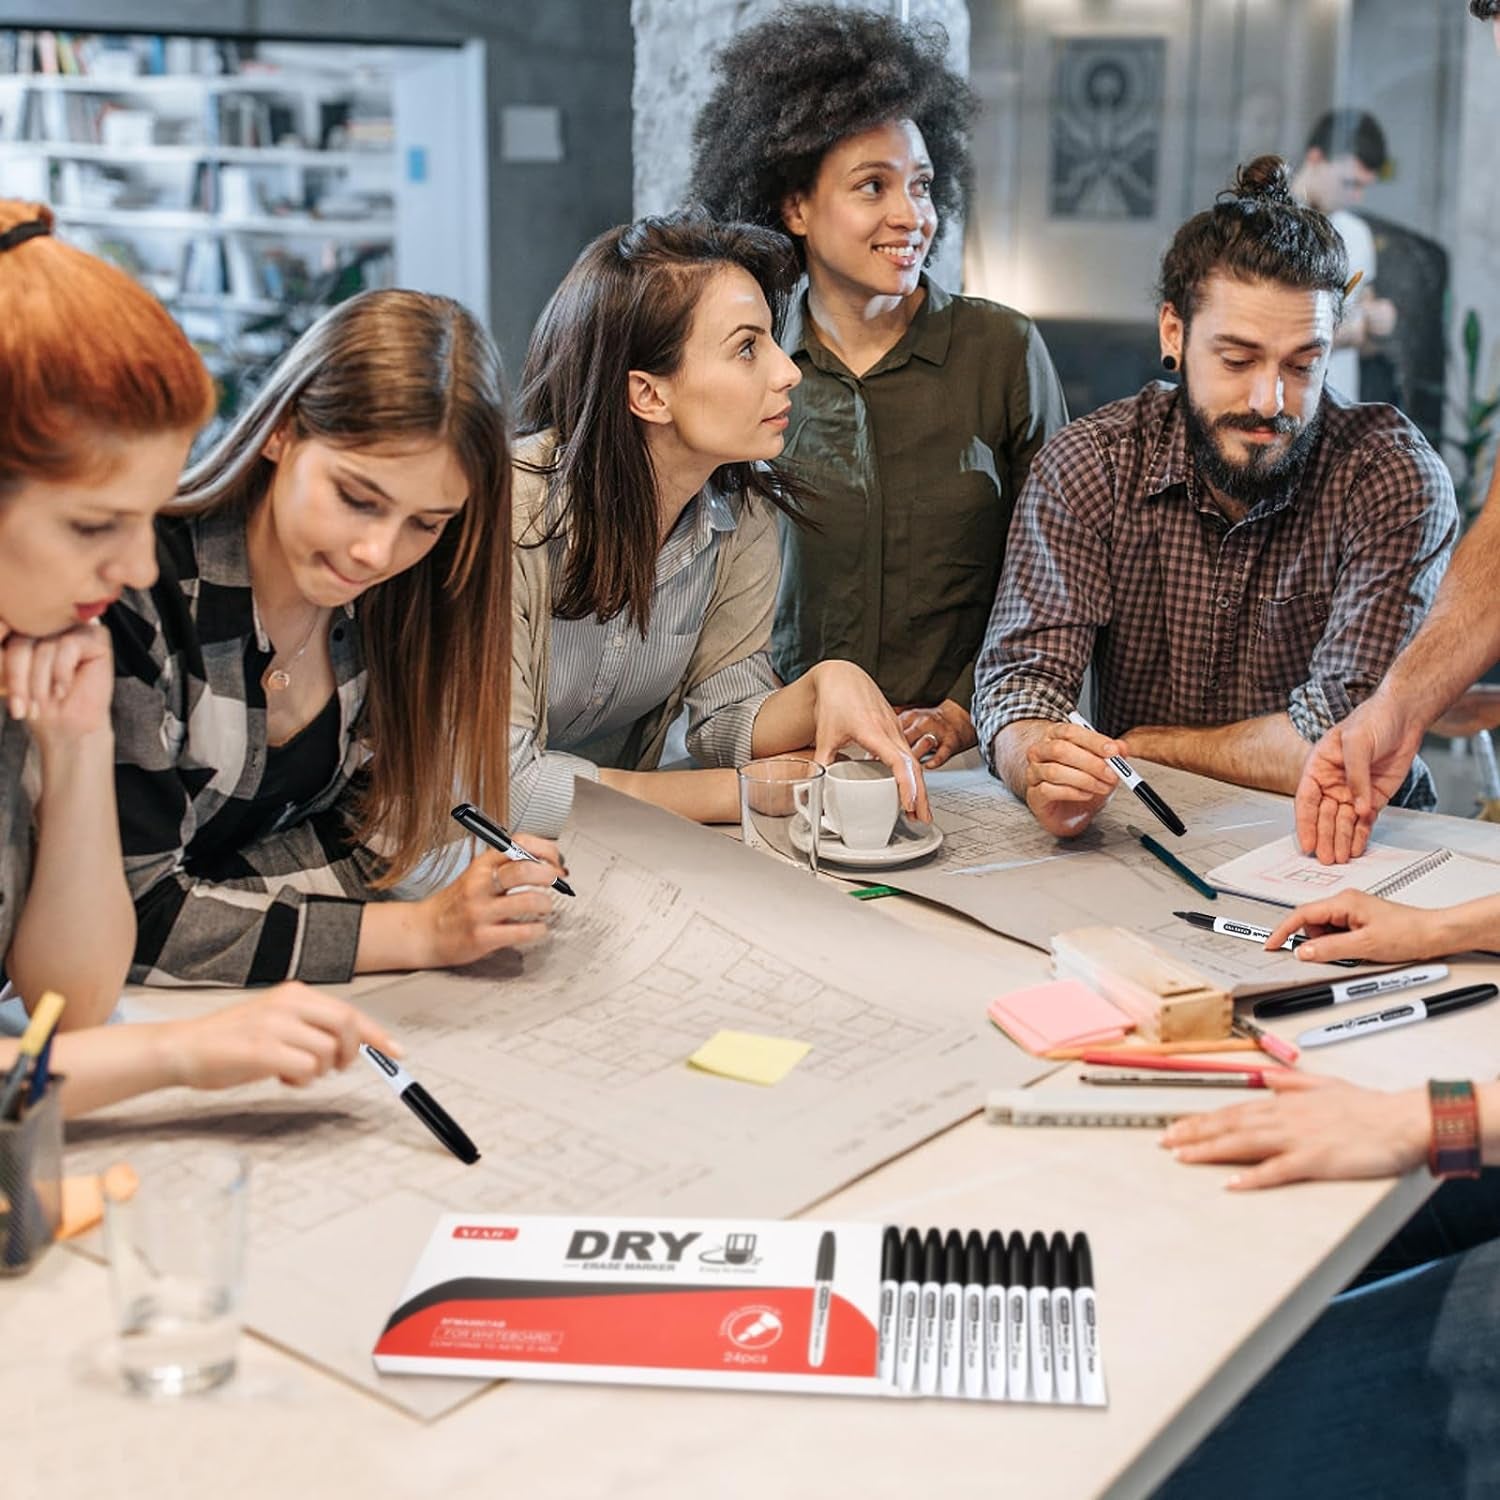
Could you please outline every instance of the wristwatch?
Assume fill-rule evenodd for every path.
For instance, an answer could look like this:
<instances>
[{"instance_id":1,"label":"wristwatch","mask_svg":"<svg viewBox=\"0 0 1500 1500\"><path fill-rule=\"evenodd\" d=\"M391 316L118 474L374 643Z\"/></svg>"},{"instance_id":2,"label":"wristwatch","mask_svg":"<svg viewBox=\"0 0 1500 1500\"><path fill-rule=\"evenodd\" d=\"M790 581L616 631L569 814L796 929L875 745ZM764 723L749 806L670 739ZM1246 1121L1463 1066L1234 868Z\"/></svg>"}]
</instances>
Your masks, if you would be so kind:
<instances>
[{"instance_id":1,"label":"wristwatch","mask_svg":"<svg viewBox=\"0 0 1500 1500\"><path fill-rule=\"evenodd\" d=\"M1428 1161L1432 1176L1439 1178L1465 1177L1478 1178L1481 1172L1481 1160L1478 1106L1472 1081L1431 1081L1428 1086L1432 1123L1432 1134Z\"/></svg>"}]
</instances>

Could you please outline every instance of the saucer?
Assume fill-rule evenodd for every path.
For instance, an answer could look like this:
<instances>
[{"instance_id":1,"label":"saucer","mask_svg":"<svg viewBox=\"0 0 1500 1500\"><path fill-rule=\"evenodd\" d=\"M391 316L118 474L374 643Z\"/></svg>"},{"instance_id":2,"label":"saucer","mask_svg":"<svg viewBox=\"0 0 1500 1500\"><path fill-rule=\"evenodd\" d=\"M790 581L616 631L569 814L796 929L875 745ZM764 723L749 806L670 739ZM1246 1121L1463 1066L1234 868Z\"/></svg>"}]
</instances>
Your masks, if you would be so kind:
<instances>
[{"instance_id":1,"label":"saucer","mask_svg":"<svg viewBox=\"0 0 1500 1500\"><path fill-rule=\"evenodd\" d=\"M819 839L819 858L832 864L869 869L887 868L910 863L936 852L944 842L943 832L935 823L925 825L909 821L903 816L898 820L892 842L879 849L858 850L846 848L839 836L825 829ZM810 842L810 832L806 819L799 817L792 821L789 832L791 842L801 853L807 853Z\"/></svg>"}]
</instances>

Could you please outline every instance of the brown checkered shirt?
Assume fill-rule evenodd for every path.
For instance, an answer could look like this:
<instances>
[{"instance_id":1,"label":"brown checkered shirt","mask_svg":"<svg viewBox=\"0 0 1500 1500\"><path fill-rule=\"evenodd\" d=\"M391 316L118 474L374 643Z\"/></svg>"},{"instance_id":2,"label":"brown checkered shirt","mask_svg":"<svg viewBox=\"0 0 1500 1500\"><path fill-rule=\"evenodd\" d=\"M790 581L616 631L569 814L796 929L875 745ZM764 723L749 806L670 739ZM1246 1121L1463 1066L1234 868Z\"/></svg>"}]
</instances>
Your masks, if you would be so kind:
<instances>
[{"instance_id":1,"label":"brown checkered shirt","mask_svg":"<svg viewBox=\"0 0 1500 1500\"><path fill-rule=\"evenodd\" d=\"M1142 392L1071 423L1040 450L1015 513L1004 569L977 670L974 718L987 757L998 729L1018 719L1061 720L1077 703L1086 667L1095 667L1094 724L1110 736L1147 724L1212 727L1285 710L1299 734L1312 743L1371 693L1430 606L1458 532L1457 511L1449 471L1415 426L1389 405L1351 404L1325 389L1320 436L1295 491L1257 505L1237 524L1222 516L1192 468L1177 388L1153 381ZM1406 806L1432 806L1436 796L1422 767L1402 791Z\"/></svg>"}]
</instances>

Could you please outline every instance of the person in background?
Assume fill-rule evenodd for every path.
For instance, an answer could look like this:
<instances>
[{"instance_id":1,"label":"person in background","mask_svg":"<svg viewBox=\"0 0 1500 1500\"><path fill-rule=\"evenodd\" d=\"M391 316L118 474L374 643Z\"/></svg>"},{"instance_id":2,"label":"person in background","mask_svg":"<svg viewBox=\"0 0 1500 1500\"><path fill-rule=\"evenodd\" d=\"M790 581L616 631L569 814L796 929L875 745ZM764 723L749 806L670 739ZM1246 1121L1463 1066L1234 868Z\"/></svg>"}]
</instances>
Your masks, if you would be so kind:
<instances>
[{"instance_id":1,"label":"person in background","mask_svg":"<svg viewBox=\"0 0 1500 1500\"><path fill-rule=\"evenodd\" d=\"M1351 401L1360 400L1360 356L1377 340L1390 337L1397 323L1397 310L1392 302L1375 294L1377 263L1375 243L1369 226L1351 209L1361 203L1368 187L1378 180L1389 163L1385 136L1377 120L1367 112L1341 108L1321 115L1310 134L1303 160L1293 177L1292 190L1297 198L1326 215L1345 243L1351 276L1359 278L1346 299L1344 313L1334 336L1334 348L1328 359L1327 382Z\"/></svg>"},{"instance_id":2,"label":"person in background","mask_svg":"<svg viewBox=\"0 0 1500 1500\"><path fill-rule=\"evenodd\" d=\"M802 378L792 395L785 461L814 497L810 527L782 523L783 569L772 657L778 672L790 682L831 656L861 665L900 710L904 735L930 768L974 745L974 665L1002 567L1011 515L1039 447L1068 420L1061 385L1040 335L1026 315L992 301L949 293L925 268L944 228L961 217L971 176L968 130L975 103L964 82L946 65L946 34L859 9L807 5L737 34L714 62L720 82L697 120L691 195L719 218L747 220L790 232L807 279L781 337Z\"/></svg>"},{"instance_id":3,"label":"person in background","mask_svg":"<svg viewBox=\"0 0 1500 1500\"><path fill-rule=\"evenodd\" d=\"M384 1031L348 1005L294 983L202 1019L151 1024L100 1026L115 1006L130 958L135 921L122 867L113 775L111 641L98 616L126 586L148 587L156 574L151 519L173 490L194 433L213 411L214 392L201 360L159 303L120 271L54 238L52 212L42 205L0 200L0 969L29 1009L50 989L66 998L53 1053L53 1072L66 1076L62 1107L71 1115L147 1089L177 1084L216 1088L272 1075L297 1084L351 1060L360 1040L392 1046ZM0 1039L0 1074L15 1062L16 1042Z\"/></svg>"},{"instance_id":4,"label":"person in background","mask_svg":"<svg viewBox=\"0 0 1500 1500\"><path fill-rule=\"evenodd\" d=\"M1325 216L1294 201L1285 162L1264 156L1239 170L1234 188L1179 229L1163 260L1158 320L1164 367L1182 374L1179 388L1158 382L1071 424L1038 455L1017 511L1004 573L979 668L975 718L992 768L1052 833L1071 837L1085 829L1119 784L1107 757L1126 755L1249 786L1292 792L1312 741L1371 693L1430 605L1457 532L1457 513L1449 471L1413 424L1388 405L1350 405L1324 382L1348 278L1344 247ZM1067 723L1091 662L1095 673L1094 730ZM1436 797L1426 767L1417 767L1401 794L1410 806L1431 807Z\"/></svg>"},{"instance_id":5,"label":"person in background","mask_svg":"<svg viewBox=\"0 0 1500 1500\"><path fill-rule=\"evenodd\" d=\"M1496 467L1486 504L1467 532L1421 629L1392 665L1375 692L1344 721L1328 729L1307 758L1296 791L1297 834L1303 848L1325 863L1344 862L1364 852L1376 817L1403 787L1426 730L1456 703L1451 732L1465 734L1500 724L1500 704L1494 694L1475 692L1472 703L1458 704L1478 678L1500 659L1500 537L1500 469ZM1494 25L1496 46L1500 51L1500 6L1493 0L1471 0L1471 14ZM1368 906L1367 916L1384 910Z\"/></svg>"},{"instance_id":6,"label":"person in background","mask_svg":"<svg viewBox=\"0 0 1500 1500\"><path fill-rule=\"evenodd\" d=\"M504 817L508 773L503 712L509 688L510 464L499 360L486 334L457 302L413 291L362 293L325 314L292 348L224 438L181 481L178 504L156 521L157 583L127 588L106 614L117 658L113 713L123 854L138 924L132 978L143 983L258 985L290 977L336 983L360 972L459 965L542 937L560 861L551 843L533 843L541 867L486 850L449 883L417 901L385 900L396 883L453 841L448 809L463 796Z\"/></svg>"},{"instance_id":7,"label":"person in background","mask_svg":"<svg viewBox=\"0 0 1500 1500\"><path fill-rule=\"evenodd\" d=\"M516 823L543 832L559 831L571 806L575 777L582 775L701 821L738 820L737 766L753 758L808 748L826 762L848 741L856 742L891 766L906 810L928 816L921 771L888 703L865 672L847 661L822 662L789 686L780 684L767 655L778 573L775 514L797 509L797 492L775 469L800 372L774 341L773 319L792 276L791 246L774 231L688 215L642 221L606 232L584 250L543 313L532 338L523 376L516 464L515 565L510 757ZM656 771L668 727L685 706L688 748L705 769Z\"/></svg>"}]
</instances>

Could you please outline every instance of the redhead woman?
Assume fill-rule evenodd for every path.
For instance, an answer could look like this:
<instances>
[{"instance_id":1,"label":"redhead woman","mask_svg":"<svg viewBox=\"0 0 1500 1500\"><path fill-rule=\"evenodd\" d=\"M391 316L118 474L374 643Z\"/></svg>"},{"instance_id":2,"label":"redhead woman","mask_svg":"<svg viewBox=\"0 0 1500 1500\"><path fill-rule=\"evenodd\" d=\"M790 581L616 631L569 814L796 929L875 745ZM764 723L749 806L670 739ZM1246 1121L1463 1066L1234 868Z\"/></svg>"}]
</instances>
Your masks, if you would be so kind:
<instances>
[{"instance_id":1,"label":"redhead woman","mask_svg":"<svg viewBox=\"0 0 1500 1500\"><path fill-rule=\"evenodd\" d=\"M297 1084L351 1060L361 1039L385 1046L384 1033L351 1007L298 984L283 985L256 1000L196 1020L149 1025L101 1026L116 1002L130 959L136 924L122 868L113 774L111 639L98 618L127 587L148 588L157 574L151 517L170 498L192 437L213 409L213 390L202 362L159 304L118 270L56 240L46 207L0 200L0 763L0 969L29 1009L50 989L65 996L54 1069L65 1076L63 1107L72 1114L151 1088L180 1083L212 1088L274 1075ZM14 1061L15 1043L0 1041L0 1071Z\"/></svg>"}]
</instances>

